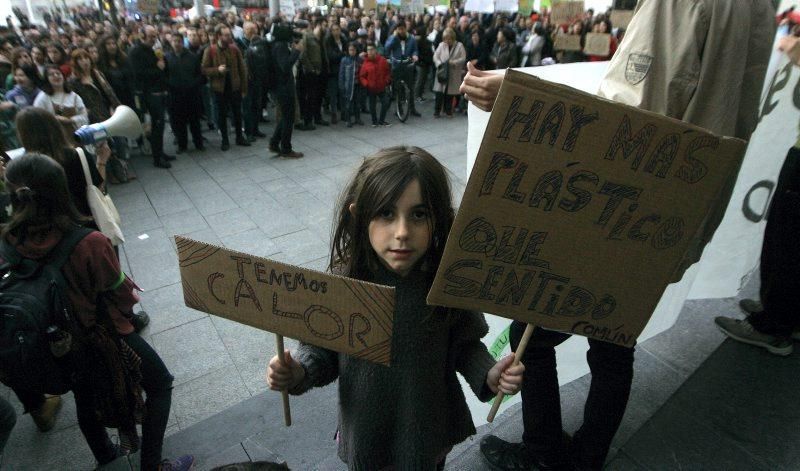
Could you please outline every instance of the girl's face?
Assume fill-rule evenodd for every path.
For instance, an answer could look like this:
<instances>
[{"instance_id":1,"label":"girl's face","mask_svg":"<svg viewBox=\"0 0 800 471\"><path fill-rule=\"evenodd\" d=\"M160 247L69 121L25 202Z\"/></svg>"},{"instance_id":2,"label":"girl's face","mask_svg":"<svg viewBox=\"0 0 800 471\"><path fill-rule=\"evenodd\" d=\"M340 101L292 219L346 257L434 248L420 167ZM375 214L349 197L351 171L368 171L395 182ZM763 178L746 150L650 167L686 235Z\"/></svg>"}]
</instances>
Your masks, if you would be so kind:
<instances>
[{"instance_id":1,"label":"girl's face","mask_svg":"<svg viewBox=\"0 0 800 471\"><path fill-rule=\"evenodd\" d=\"M60 90L63 86L64 81L64 77L62 73L59 69L49 69L47 72L47 79L51 86L56 89Z\"/></svg>"},{"instance_id":2,"label":"girl's face","mask_svg":"<svg viewBox=\"0 0 800 471\"><path fill-rule=\"evenodd\" d=\"M107 39L104 44L105 49L108 54L113 55L117 52L117 47L116 42L112 39Z\"/></svg>"},{"instance_id":3,"label":"girl's face","mask_svg":"<svg viewBox=\"0 0 800 471\"><path fill-rule=\"evenodd\" d=\"M51 63L58 64L59 61L61 57L60 52L54 47L48 47L47 50L47 55Z\"/></svg>"},{"instance_id":4,"label":"girl's face","mask_svg":"<svg viewBox=\"0 0 800 471\"><path fill-rule=\"evenodd\" d=\"M20 86L24 88L30 88L33 86L31 81L21 68L17 68L14 74L14 78L16 83Z\"/></svg>"},{"instance_id":5,"label":"girl's face","mask_svg":"<svg viewBox=\"0 0 800 471\"><path fill-rule=\"evenodd\" d=\"M32 54L32 58L39 64L43 63L45 58L44 54L41 48L37 47L34 47L31 52Z\"/></svg>"},{"instance_id":6,"label":"girl's face","mask_svg":"<svg viewBox=\"0 0 800 471\"><path fill-rule=\"evenodd\" d=\"M86 72L88 72L91 68L91 61L89 57L81 56L83 57L78 58L77 63L80 69Z\"/></svg>"},{"instance_id":7,"label":"girl's face","mask_svg":"<svg viewBox=\"0 0 800 471\"><path fill-rule=\"evenodd\" d=\"M434 221L431 220L431 215L423 200L419 181L415 179L409 183L393 207L384 209L369 223L368 230L370 244L381 263L388 269L401 276L406 276L412 269L425 255L430 245Z\"/></svg>"},{"instance_id":8,"label":"girl's face","mask_svg":"<svg viewBox=\"0 0 800 471\"><path fill-rule=\"evenodd\" d=\"M348 46L348 52L349 56L354 57L356 56L357 52L356 47L352 44Z\"/></svg>"},{"instance_id":9,"label":"girl's face","mask_svg":"<svg viewBox=\"0 0 800 471\"><path fill-rule=\"evenodd\" d=\"M24 65L33 65L33 63L32 59L30 55L26 53L22 54L18 57L17 65L19 66Z\"/></svg>"},{"instance_id":10,"label":"girl's face","mask_svg":"<svg viewBox=\"0 0 800 471\"><path fill-rule=\"evenodd\" d=\"M89 47L88 52L91 58L96 63L99 59L99 52L97 48L95 47Z\"/></svg>"}]
</instances>

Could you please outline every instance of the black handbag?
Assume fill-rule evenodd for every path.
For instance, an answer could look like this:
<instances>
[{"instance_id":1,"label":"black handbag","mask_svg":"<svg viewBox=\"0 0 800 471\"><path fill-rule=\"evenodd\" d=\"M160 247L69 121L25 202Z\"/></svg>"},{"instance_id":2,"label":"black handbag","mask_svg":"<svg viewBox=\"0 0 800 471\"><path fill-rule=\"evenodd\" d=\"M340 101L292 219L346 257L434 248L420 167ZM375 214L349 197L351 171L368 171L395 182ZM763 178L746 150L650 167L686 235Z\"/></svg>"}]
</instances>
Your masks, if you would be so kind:
<instances>
[{"instance_id":1,"label":"black handbag","mask_svg":"<svg viewBox=\"0 0 800 471\"><path fill-rule=\"evenodd\" d=\"M436 75L437 81L443 84L448 82L449 78L449 64L446 62L437 66Z\"/></svg>"}]
</instances>

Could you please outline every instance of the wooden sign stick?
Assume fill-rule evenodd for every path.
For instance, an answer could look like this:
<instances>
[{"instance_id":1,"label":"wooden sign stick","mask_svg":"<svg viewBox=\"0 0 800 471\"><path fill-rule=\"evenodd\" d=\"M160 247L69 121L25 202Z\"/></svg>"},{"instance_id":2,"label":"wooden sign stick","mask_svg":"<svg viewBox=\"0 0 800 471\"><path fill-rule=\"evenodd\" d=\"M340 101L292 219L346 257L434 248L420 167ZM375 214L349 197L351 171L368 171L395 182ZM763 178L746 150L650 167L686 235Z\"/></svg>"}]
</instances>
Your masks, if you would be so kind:
<instances>
[{"instance_id":1,"label":"wooden sign stick","mask_svg":"<svg viewBox=\"0 0 800 471\"><path fill-rule=\"evenodd\" d=\"M526 348L535 327L533 324L527 324L526 328L521 339L517 349L516 349L514 361L512 366L518 365L522 356L524 355ZM487 422L492 423L498 410L503 401L505 395L502 391L498 391L491 409L487 418Z\"/></svg>"},{"instance_id":2,"label":"wooden sign stick","mask_svg":"<svg viewBox=\"0 0 800 471\"><path fill-rule=\"evenodd\" d=\"M283 403L284 414L286 426L291 426L292 423L290 406L289 399L288 390L285 389L281 391ZM284 342L283 336L275 333L277 354L280 362L282 366L287 366L285 355Z\"/></svg>"}]
</instances>

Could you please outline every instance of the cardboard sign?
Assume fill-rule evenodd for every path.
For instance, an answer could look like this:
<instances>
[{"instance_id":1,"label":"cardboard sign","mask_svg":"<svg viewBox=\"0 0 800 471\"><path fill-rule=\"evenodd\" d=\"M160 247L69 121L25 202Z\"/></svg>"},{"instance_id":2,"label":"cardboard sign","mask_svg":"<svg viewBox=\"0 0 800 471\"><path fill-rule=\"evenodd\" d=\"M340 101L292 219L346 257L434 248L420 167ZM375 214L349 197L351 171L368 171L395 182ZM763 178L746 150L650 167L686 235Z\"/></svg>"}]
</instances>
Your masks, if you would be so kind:
<instances>
[{"instance_id":1,"label":"cardboard sign","mask_svg":"<svg viewBox=\"0 0 800 471\"><path fill-rule=\"evenodd\" d=\"M376 0L361 0L362 10L365 11L376 10L377 8L377 4Z\"/></svg>"},{"instance_id":2,"label":"cardboard sign","mask_svg":"<svg viewBox=\"0 0 800 471\"><path fill-rule=\"evenodd\" d=\"M633 18L634 12L633 10L612 10L610 18L611 23L613 28L619 28L626 29Z\"/></svg>"},{"instance_id":3,"label":"cardboard sign","mask_svg":"<svg viewBox=\"0 0 800 471\"><path fill-rule=\"evenodd\" d=\"M394 288L387 287L301 268L229 250L176 235L185 304L189 307L267 331L287 336L321 347L373 362L389 365L394 309Z\"/></svg>"},{"instance_id":4,"label":"cardboard sign","mask_svg":"<svg viewBox=\"0 0 800 471\"><path fill-rule=\"evenodd\" d=\"M580 41L581 37L582 36L578 35L559 34L555 36L554 46L553 46L555 50L568 51L581 51L581 43Z\"/></svg>"},{"instance_id":5,"label":"cardboard sign","mask_svg":"<svg viewBox=\"0 0 800 471\"><path fill-rule=\"evenodd\" d=\"M158 8L159 4L158 0L137 0L137 7L140 12L146 14L153 15L158 14Z\"/></svg>"},{"instance_id":6,"label":"cardboard sign","mask_svg":"<svg viewBox=\"0 0 800 471\"><path fill-rule=\"evenodd\" d=\"M584 50L584 54L604 57L610 55L610 47L611 35L606 33L587 33Z\"/></svg>"},{"instance_id":7,"label":"cardboard sign","mask_svg":"<svg viewBox=\"0 0 800 471\"><path fill-rule=\"evenodd\" d=\"M427 303L482 311L629 347L635 343L667 286L685 267L685 259L701 235L707 236L706 218L719 204L719 192L736 177L746 144L738 139L716 137L703 129L510 70L506 73Z\"/></svg>"},{"instance_id":8,"label":"cardboard sign","mask_svg":"<svg viewBox=\"0 0 800 471\"><path fill-rule=\"evenodd\" d=\"M584 1L559 1L553 3L551 7L551 22L556 25L563 24L567 24L583 18L585 10L584 5Z\"/></svg>"}]
</instances>

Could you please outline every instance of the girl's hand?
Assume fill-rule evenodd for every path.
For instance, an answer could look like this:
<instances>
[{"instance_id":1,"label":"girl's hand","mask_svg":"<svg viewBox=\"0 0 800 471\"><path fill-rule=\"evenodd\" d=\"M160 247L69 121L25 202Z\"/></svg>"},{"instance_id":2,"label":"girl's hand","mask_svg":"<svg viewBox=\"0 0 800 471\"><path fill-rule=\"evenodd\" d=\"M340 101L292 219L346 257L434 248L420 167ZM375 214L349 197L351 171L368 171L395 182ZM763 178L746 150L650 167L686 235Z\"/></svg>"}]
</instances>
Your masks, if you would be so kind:
<instances>
[{"instance_id":1,"label":"girl's hand","mask_svg":"<svg viewBox=\"0 0 800 471\"><path fill-rule=\"evenodd\" d=\"M503 392L505 394L512 395L517 393L521 387L524 369L524 365L520 362L517 366L512 366L515 356L514 352L498 361L490 370L487 375L486 383L493 393Z\"/></svg>"},{"instance_id":2,"label":"girl's hand","mask_svg":"<svg viewBox=\"0 0 800 471\"><path fill-rule=\"evenodd\" d=\"M285 350L286 367L283 365L277 355L272 358L269 363L266 378L270 389L278 391L290 389L300 383L305 376L305 370L302 365L292 358L289 350Z\"/></svg>"},{"instance_id":3,"label":"girl's hand","mask_svg":"<svg viewBox=\"0 0 800 471\"><path fill-rule=\"evenodd\" d=\"M467 95L467 98L479 108L485 111L491 111L501 85L504 78L504 74L498 74L479 70L473 64L467 63L467 73L460 88L460 92Z\"/></svg>"}]
</instances>

